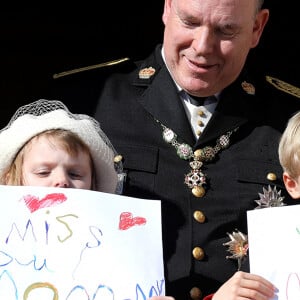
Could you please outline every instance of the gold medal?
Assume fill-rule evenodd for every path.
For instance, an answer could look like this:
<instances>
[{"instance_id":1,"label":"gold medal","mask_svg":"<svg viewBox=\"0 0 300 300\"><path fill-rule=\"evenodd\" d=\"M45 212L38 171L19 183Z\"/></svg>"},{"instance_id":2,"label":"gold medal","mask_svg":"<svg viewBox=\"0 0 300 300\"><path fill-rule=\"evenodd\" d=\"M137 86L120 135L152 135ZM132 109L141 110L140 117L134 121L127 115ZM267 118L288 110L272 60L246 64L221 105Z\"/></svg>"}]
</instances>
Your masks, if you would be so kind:
<instances>
[{"instance_id":1,"label":"gold medal","mask_svg":"<svg viewBox=\"0 0 300 300\"><path fill-rule=\"evenodd\" d=\"M255 202L259 205L254 209L259 209L273 207L279 207L287 205L282 201L284 200L284 196L281 195L281 190L277 191L276 187L275 185L273 189L269 184L267 190L264 186L263 189L263 193L259 193L260 200L255 200Z\"/></svg>"},{"instance_id":2,"label":"gold medal","mask_svg":"<svg viewBox=\"0 0 300 300\"><path fill-rule=\"evenodd\" d=\"M248 241L248 236L238 230L235 230L235 231L231 233L227 233L230 238L230 242L223 243L224 246L228 246L228 247L227 251L231 254L230 256L226 256L226 259L236 259L238 262L238 272L241 268L241 266L244 259L247 255L248 249L249 248Z\"/></svg>"},{"instance_id":3,"label":"gold medal","mask_svg":"<svg viewBox=\"0 0 300 300\"><path fill-rule=\"evenodd\" d=\"M172 129L168 128L158 120L155 122L159 123L163 130L162 134L164 141L172 145L176 149L178 157L185 160L190 160L189 164L191 168L190 172L184 176L184 183L191 189L192 193L195 197L200 198L204 196L206 192L204 187L206 184L206 177L201 168L204 162L209 162L213 160L218 152L228 147L230 142L229 139L232 133L236 131L238 128L228 132L218 138L214 147L207 146L201 149L198 149L193 152L192 147L185 143L179 143L177 140L177 135Z\"/></svg>"}]
</instances>

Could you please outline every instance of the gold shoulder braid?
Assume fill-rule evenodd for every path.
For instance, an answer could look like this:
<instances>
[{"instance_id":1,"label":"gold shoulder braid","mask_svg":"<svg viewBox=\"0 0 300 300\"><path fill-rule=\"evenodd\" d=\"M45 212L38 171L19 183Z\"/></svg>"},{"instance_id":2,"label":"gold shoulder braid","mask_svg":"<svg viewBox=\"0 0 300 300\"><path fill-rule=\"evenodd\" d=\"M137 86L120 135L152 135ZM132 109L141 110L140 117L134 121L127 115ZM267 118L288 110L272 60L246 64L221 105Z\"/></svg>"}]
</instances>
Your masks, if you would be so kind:
<instances>
[{"instance_id":1,"label":"gold shoulder braid","mask_svg":"<svg viewBox=\"0 0 300 300\"><path fill-rule=\"evenodd\" d=\"M185 160L190 160L191 171L185 175L184 183L191 189L194 196L197 197L203 197L205 194L206 175L202 172L201 168L204 162L209 162L213 160L218 152L228 147L230 142L230 138L231 134L239 129L237 128L228 132L218 138L214 147L209 146L193 151L191 146L185 143L179 143L177 140L177 135L174 131L162 124L159 120L155 119L156 122L159 123L163 130L162 134L163 140L170 144L176 149L178 157Z\"/></svg>"},{"instance_id":2,"label":"gold shoulder braid","mask_svg":"<svg viewBox=\"0 0 300 300\"><path fill-rule=\"evenodd\" d=\"M128 57L124 57L126 58L123 58L106 62L98 64L92 65L85 67L75 69L58 73L54 74L53 73L53 78L56 79L61 77L66 76L77 73L90 70L114 65L119 64L128 60L130 59Z\"/></svg>"},{"instance_id":3,"label":"gold shoulder braid","mask_svg":"<svg viewBox=\"0 0 300 300\"><path fill-rule=\"evenodd\" d=\"M300 88L299 88L281 80L270 76L266 76L266 80L272 85L276 87L276 88L292 95L296 97L300 98Z\"/></svg>"}]
</instances>

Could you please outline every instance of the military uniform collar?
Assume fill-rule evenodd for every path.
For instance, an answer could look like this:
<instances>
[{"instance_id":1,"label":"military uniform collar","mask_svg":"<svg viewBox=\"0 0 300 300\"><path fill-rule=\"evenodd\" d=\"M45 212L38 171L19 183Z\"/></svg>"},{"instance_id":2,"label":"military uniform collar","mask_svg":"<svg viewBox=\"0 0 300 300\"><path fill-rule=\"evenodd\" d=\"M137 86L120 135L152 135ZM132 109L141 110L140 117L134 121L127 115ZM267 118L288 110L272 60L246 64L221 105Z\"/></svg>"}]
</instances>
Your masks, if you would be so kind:
<instances>
[{"instance_id":1,"label":"military uniform collar","mask_svg":"<svg viewBox=\"0 0 300 300\"><path fill-rule=\"evenodd\" d=\"M261 100L255 95L255 86L252 84L250 79L246 79L243 72L236 81L220 93L219 97L219 101L214 113L210 121L201 135L197 142L197 147L202 146L217 138L225 132L237 128L250 121L256 123L261 121L264 117L259 108L263 105Z\"/></svg>"},{"instance_id":2,"label":"military uniform collar","mask_svg":"<svg viewBox=\"0 0 300 300\"><path fill-rule=\"evenodd\" d=\"M133 85L142 88L140 96L137 101L150 113L153 118L158 120L163 124L174 131L180 139L191 145L195 145L195 138L190 125L176 86L163 60L161 53L161 44L156 49L139 67L133 75ZM252 114L259 104L255 95L255 88L247 78L246 80L243 72L238 79L221 93L219 97L219 102L213 115L209 123L198 140L197 145L204 145L217 138L226 132L244 124L251 118L261 118L259 113ZM144 78L140 76L140 71L151 67L155 70L151 70L149 78Z\"/></svg>"}]
</instances>

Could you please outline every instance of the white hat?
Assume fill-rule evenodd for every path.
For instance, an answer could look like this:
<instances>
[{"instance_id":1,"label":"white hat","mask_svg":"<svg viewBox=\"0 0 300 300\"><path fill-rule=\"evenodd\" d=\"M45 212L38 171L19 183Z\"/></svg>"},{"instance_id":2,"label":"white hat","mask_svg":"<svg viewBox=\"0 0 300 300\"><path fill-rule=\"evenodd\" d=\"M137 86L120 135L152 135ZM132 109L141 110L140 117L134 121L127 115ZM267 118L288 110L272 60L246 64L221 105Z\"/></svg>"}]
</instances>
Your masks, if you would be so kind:
<instances>
[{"instance_id":1,"label":"white hat","mask_svg":"<svg viewBox=\"0 0 300 300\"><path fill-rule=\"evenodd\" d=\"M121 166L118 164L118 171L115 167L114 160L116 153L112 145L107 137L101 129L99 124L96 120L89 116L81 114L72 114L62 102L55 100L49 100L41 99L21 107L17 110L6 127L0 131L0 174L4 172L12 163L20 149L33 137L45 131L52 129L60 129L69 130L79 136L85 144L89 147L96 173L96 189L102 192L115 193L117 188L118 180L118 174L121 170Z\"/></svg>"}]
</instances>

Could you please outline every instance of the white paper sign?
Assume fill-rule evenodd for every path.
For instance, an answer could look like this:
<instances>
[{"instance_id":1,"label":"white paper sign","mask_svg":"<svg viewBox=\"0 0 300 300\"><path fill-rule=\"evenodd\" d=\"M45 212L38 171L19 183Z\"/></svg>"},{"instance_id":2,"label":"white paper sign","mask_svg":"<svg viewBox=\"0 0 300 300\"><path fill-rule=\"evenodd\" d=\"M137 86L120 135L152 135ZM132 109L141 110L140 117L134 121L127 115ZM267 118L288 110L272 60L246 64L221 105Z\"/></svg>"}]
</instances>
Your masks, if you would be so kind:
<instances>
[{"instance_id":1,"label":"white paper sign","mask_svg":"<svg viewBox=\"0 0 300 300\"><path fill-rule=\"evenodd\" d=\"M261 275L273 283L278 289L278 293L274 299L283 300L300 300L300 205L291 206L275 207L253 210L247 212L248 226L249 251L250 267L251 273Z\"/></svg>"},{"instance_id":2,"label":"white paper sign","mask_svg":"<svg viewBox=\"0 0 300 300\"><path fill-rule=\"evenodd\" d=\"M162 249L161 218L161 203L157 200L145 200L85 190L32 187L22 187L0 186L0 300L109 300L146 299L152 296L165 294Z\"/></svg>"}]
</instances>

